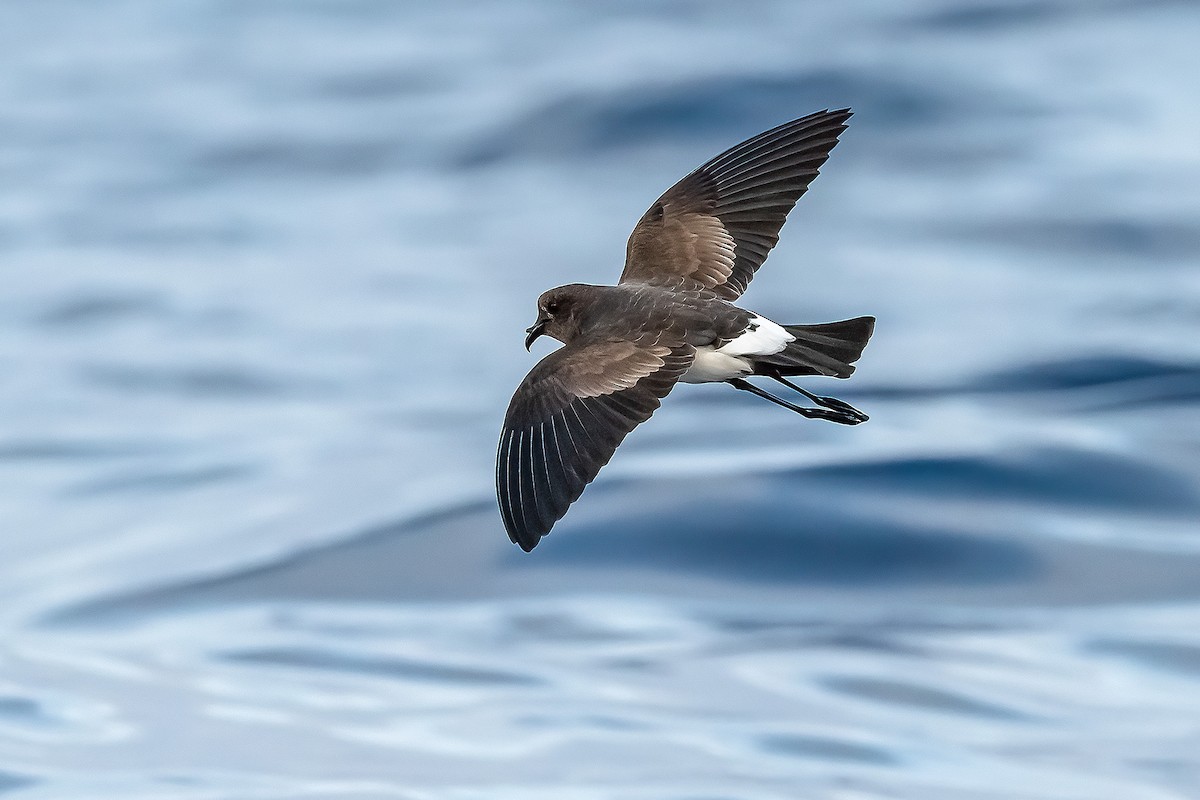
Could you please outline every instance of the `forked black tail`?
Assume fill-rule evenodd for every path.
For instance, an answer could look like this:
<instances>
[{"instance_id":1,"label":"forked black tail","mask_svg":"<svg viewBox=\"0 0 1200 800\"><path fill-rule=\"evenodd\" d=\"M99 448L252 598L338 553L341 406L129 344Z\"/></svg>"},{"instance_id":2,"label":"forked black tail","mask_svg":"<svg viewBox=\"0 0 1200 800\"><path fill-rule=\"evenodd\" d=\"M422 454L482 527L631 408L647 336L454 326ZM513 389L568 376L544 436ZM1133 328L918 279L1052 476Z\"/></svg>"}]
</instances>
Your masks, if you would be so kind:
<instances>
[{"instance_id":1,"label":"forked black tail","mask_svg":"<svg viewBox=\"0 0 1200 800\"><path fill-rule=\"evenodd\" d=\"M860 357L874 330L875 317L865 316L837 322L811 325L787 325L783 326L795 339L781 353L756 357L754 374L791 376L806 375L819 375L847 378L854 372L854 364Z\"/></svg>"}]
</instances>

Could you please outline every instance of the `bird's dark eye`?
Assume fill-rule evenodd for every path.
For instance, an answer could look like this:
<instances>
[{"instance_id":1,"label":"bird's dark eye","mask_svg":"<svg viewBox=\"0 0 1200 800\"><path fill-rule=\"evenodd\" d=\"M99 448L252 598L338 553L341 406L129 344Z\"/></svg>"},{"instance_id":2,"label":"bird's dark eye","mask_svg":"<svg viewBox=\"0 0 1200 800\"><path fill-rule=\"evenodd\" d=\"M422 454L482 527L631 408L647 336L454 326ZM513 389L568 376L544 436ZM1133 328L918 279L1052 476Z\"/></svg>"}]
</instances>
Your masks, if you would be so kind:
<instances>
[{"instance_id":1,"label":"bird's dark eye","mask_svg":"<svg viewBox=\"0 0 1200 800\"><path fill-rule=\"evenodd\" d=\"M555 301L553 301L546 304L546 311L551 314L558 312L559 304Z\"/></svg>"}]
</instances>

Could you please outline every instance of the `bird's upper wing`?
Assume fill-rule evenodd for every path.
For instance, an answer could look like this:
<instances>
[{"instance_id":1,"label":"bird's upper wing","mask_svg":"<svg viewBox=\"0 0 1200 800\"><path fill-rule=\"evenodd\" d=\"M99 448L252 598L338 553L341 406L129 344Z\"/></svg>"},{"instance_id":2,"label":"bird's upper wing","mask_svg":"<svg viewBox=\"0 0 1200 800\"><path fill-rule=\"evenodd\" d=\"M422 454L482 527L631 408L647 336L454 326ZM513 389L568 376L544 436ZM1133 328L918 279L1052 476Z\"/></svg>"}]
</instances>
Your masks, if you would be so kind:
<instances>
[{"instance_id":1,"label":"bird's upper wing","mask_svg":"<svg viewBox=\"0 0 1200 800\"><path fill-rule=\"evenodd\" d=\"M628 241L626 262L620 283L637 282L708 289L727 301L739 297L776 242L787 215L807 189L838 140L851 113L848 109L818 112L767 131L720 154L675 184L653 204L635 227Z\"/></svg>"},{"instance_id":2,"label":"bird's upper wing","mask_svg":"<svg viewBox=\"0 0 1200 800\"><path fill-rule=\"evenodd\" d=\"M610 458L627 433L649 417L693 361L693 347L658 332L638 340L606 340L571 343L548 355L533 368L514 394L505 419L497 456L497 493L503 521L512 541L529 552L563 515Z\"/></svg>"}]
</instances>

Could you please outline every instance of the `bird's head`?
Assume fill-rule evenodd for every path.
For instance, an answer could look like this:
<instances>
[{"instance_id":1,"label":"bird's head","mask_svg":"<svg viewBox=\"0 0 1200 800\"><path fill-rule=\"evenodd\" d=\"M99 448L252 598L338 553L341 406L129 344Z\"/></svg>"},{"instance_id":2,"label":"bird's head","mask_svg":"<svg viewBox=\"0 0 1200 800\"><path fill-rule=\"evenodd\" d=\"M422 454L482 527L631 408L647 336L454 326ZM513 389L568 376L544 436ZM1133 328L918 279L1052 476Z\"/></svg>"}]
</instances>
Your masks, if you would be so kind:
<instances>
[{"instance_id":1,"label":"bird's head","mask_svg":"<svg viewBox=\"0 0 1200 800\"><path fill-rule=\"evenodd\" d=\"M564 343L569 342L580 330L581 314L583 305L580 301L582 286L577 284L571 284L548 290L538 298L538 317L535 323L526 330L527 335L525 343L527 351L536 339L542 335L548 335Z\"/></svg>"}]
</instances>

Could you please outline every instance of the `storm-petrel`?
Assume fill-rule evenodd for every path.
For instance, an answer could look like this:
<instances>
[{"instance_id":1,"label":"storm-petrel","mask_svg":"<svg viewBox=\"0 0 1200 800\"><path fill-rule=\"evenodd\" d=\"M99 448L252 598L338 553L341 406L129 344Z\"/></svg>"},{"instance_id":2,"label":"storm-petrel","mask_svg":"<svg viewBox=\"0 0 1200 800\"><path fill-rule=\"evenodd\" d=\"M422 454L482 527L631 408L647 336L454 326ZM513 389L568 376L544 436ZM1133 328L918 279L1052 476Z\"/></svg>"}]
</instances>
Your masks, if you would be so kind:
<instances>
[{"instance_id":1,"label":"storm-petrel","mask_svg":"<svg viewBox=\"0 0 1200 800\"><path fill-rule=\"evenodd\" d=\"M641 216L628 241L624 270L617 286L573 284L550 289L538 298L538 320L527 330L526 347L544 333L566 345L540 360L516 390L505 417L497 458L497 493L504 524L513 543L531 551L606 464L627 433L650 416L676 383L726 382L807 417L856 426L869 417L841 400L814 395L786 379L805 374L848 378L874 330L873 316L815 325L781 325L734 304L774 245L787 215L815 177L845 129L850 110L820 111L774 128L719 154L671 187ZM752 375L769 377L804 396L817 407L802 407L775 396L745 380Z\"/></svg>"}]
</instances>

